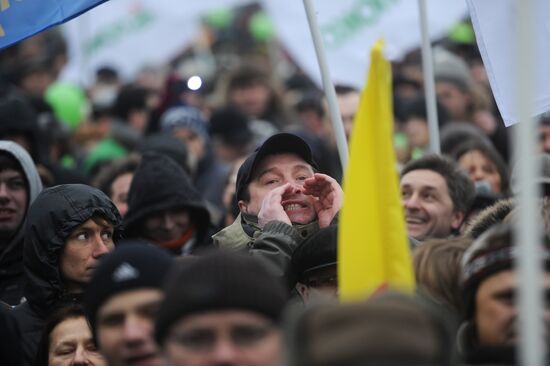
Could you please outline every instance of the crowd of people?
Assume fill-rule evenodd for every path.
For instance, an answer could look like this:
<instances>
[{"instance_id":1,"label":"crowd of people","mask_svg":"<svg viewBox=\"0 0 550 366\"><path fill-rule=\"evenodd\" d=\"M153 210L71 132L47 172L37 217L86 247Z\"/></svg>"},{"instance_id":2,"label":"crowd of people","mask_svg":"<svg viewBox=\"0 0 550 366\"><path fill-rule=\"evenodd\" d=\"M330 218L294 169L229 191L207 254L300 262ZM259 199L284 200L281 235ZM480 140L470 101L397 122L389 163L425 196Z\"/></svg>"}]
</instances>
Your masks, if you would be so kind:
<instances>
[{"instance_id":1,"label":"crowd of people","mask_svg":"<svg viewBox=\"0 0 550 366\"><path fill-rule=\"evenodd\" d=\"M164 66L144 68L133 80L122 80L117 69L107 66L98 70L93 86L70 88L57 78L68 54L61 34L56 30L45 32L0 52L0 334L0 361L2 365L278 366L515 364L518 335L516 297L518 282L514 266L516 255L513 227L518 218L514 195L518 190L508 140L512 129L505 129L495 105L476 44L448 38L438 43L434 61L442 154L430 154L421 65L418 50L393 65L394 142L406 225L417 286L415 295L383 290L359 303L338 303L338 214L346 198L341 187L343 175L323 93L284 54L280 55L295 70L283 78L257 46L230 70L222 66L203 89L191 90L178 68L190 51ZM543 189L539 205L541 221L548 230L550 213L550 114L539 116L539 151L543 169L537 178ZM354 116L359 106L360 89L336 84L337 99L348 140L353 134ZM542 237L546 271L550 268L550 237L547 229ZM544 289L550 292L550 273L545 272Z\"/></svg>"}]
</instances>

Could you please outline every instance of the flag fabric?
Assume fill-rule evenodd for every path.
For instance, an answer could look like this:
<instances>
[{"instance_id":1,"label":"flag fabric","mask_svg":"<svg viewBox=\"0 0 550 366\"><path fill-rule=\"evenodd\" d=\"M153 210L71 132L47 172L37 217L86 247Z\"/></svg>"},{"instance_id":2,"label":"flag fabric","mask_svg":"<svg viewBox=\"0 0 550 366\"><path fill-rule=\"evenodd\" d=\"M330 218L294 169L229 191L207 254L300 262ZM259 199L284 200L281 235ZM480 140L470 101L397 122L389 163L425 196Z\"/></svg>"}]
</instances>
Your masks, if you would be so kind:
<instances>
[{"instance_id":1,"label":"flag fabric","mask_svg":"<svg viewBox=\"0 0 550 366\"><path fill-rule=\"evenodd\" d=\"M514 0L467 0L468 6L478 45L488 77L497 105L507 127L518 122L517 99L517 90L516 83L518 66L516 66L518 29L517 14L515 7L521 6L521 2ZM535 74L535 82L534 99L532 103L532 115L536 116L550 110L550 74L548 70L550 55L550 23L547 18L550 13L550 1L544 0L535 0L533 4L535 11L532 25L534 50L532 66Z\"/></svg>"},{"instance_id":2,"label":"flag fabric","mask_svg":"<svg viewBox=\"0 0 550 366\"><path fill-rule=\"evenodd\" d=\"M63 79L85 85L91 84L95 78L95 73L98 68L107 65L117 69L123 79L133 79L141 69L147 66L162 66L185 50L199 34L202 17L210 11L229 8L248 3L252 0L204 0L196 1L166 0L115 0L107 3L63 25L68 44L69 62L61 75ZM214 67L211 62L200 61L191 64L189 70L183 71L202 76Z\"/></svg>"},{"instance_id":3,"label":"flag fabric","mask_svg":"<svg viewBox=\"0 0 550 366\"><path fill-rule=\"evenodd\" d=\"M391 70L389 62L383 57L383 42L378 40L372 48L370 69L366 88L363 90L359 109L355 117L353 132L350 143L350 159L344 179L344 202L340 215L338 250L338 271L340 298L345 302L364 298L381 288L388 287L406 291L414 289L414 277L399 188L396 158L392 143L393 128L391 82Z\"/></svg>"},{"instance_id":4,"label":"flag fabric","mask_svg":"<svg viewBox=\"0 0 550 366\"><path fill-rule=\"evenodd\" d=\"M248 4L253 0L213 0L187 1L183 7L181 0L117 0L109 2L70 22L65 26L70 56L69 63L63 77L71 81L89 84L99 66L110 65L118 69L124 78L132 78L144 66L163 64L186 47L197 37L201 16L208 11ZM340 0L336 1L314 0L321 32L324 40L327 58L333 82L362 88L368 66L368 50L377 39L384 36L393 58L398 58L421 44L420 25L417 2L409 0ZM258 0L275 26L278 39L308 76L321 85L321 77L303 3L298 0ZM435 39L444 36L453 25L468 13L464 0L428 0L428 11L430 38Z\"/></svg>"},{"instance_id":5,"label":"flag fabric","mask_svg":"<svg viewBox=\"0 0 550 366\"><path fill-rule=\"evenodd\" d=\"M408 52L421 45L421 38L418 2L410 0L313 0L320 31L323 39L327 63L334 83L363 88L369 61L368 52L377 39L384 38L386 43L386 55L392 59L399 59ZM302 0L263 0L263 5L274 23L278 38L294 59L311 78L321 85L321 76ZM464 0L427 0L427 13L429 29L429 36L433 41L447 35L449 30L467 14L468 10Z\"/></svg>"},{"instance_id":6,"label":"flag fabric","mask_svg":"<svg viewBox=\"0 0 550 366\"><path fill-rule=\"evenodd\" d=\"M0 49L4 48L51 27L69 20L108 0L0 0Z\"/></svg>"}]
</instances>

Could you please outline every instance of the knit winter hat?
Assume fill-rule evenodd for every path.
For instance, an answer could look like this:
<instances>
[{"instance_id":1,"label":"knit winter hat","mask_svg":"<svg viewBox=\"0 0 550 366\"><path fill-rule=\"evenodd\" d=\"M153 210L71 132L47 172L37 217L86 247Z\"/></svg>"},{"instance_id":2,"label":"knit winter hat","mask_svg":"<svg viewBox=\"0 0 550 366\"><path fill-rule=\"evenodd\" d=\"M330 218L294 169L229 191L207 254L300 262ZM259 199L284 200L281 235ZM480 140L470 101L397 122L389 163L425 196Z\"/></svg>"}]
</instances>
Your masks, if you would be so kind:
<instances>
[{"instance_id":1,"label":"knit winter hat","mask_svg":"<svg viewBox=\"0 0 550 366\"><path fill-rule=\"evenodd\" d=\"M172 107L162 114L160 121L161 132L170 132L175 128L188 128L206 140L208 135L206 122L200 110L193 107L183 106L176 107Z\"/></svg>"},{"instance_id":2,"label":"knit winter hat","mask_svg":"<svg viewBox=\"0 0 550 366\"><path fill-rule=\"evenodd\" d=\"M447 81L456 85L464 91L470 91L473 85L473 81L468 66L464 60L452 53L442 48L438 48L434 50L434 74L436 81Z\"/></svg>"},{"instance_id":3,"label":"knit winter hat","mask_svg":"<svg viewBox=\"0 0 550 366\"><path fill-rule=\"evenodd\" d=\"M475 298L479 286L485 279L499 272L513 269L518 255L518 246L514 244L514 236L513 225L500 224L495 226L488 230L482 235L465 251L462 261L462 283L465 314L466 319L470 319L474 316L475 306ZM544 237L544 250L543 255L546 271L550 270L550 240L546 234Z\"/></svg>"},{"instance_id":4,"label":"knit winter hat","mask_svg":"<svg viewBox=\"0 0 550 366\"><path fill-rule=\"evenodd\" d=\"M85 312L90 323L94 339L96 334L96 318L99 308L110 298L122 292L145 288L157 288L161 289L164 278L171 268L174 261L171 256L159 247L140 241L126 241L118 244L115 250L102 258L99 265L94 272L90 283L85 292L84 297Z\"/></svg>"},{"instance_id":5,"label":"knit winter hat","mask_svg":"<svg viewBox=\"0 0 550 366\"><path fill-rule=\"evenodd\" d=\"M167 282L165 289L166 296L160 307L155 328L155 337L158 344L162 345L167 337L172 326L181 319L199 313L226 310L242 310L257 313L277 322L280 317L288 295L282 283L275 278L257 259L246 255L229 252L220 251L186 262L178 263L177 268Z\"/></svg>"}]
</instances>

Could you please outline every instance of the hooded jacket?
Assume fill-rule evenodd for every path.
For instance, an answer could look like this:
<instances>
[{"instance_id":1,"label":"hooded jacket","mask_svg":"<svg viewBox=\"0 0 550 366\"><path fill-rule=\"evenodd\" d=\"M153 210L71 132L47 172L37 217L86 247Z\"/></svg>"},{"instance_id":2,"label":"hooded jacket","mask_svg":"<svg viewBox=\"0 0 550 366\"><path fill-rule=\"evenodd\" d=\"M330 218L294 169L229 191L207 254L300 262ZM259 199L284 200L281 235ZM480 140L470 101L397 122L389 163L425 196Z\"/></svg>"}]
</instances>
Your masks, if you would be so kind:
<instances>
[{"instance_id":1,"label":"hooded jacket","mask_svg":"<svg viewBox=\"0 0 550 366\"><path fill-rule=\"evenodd\" d=\"M212 236L214 244L220 248L239 251L246 251L263 262L275 276L286 283L289 289L293 288L297 281L296 275L293 270L291 263L292 254L299 244L313 234L319 231L318 221L316 220L308 224L297 224L289 225L283 222L274 220L268 223L261 230L257 225L257 217L252 215L240 213L234 223Z\"/></svg>"},{"instance_id":2,"label":"hooded jacket","mask_svg":"<svg viewBox=\"0 0 550 366\"><path fill-rule=\"evenodd\" d=\"M66 289L59 266L61 256L66 240L75 228L94 216L100 216L113 223L115 230L115 239L119 236L118 231L121 221L120 214L109 198L101 191L90 186L79 184L68 184L55 186L44 190L35 200L29 209L25 226L24 253L23 261L27 282L24 292L27 301L14 309L14 314L20 328L23 342L24 364L29 365L33 362L46 318L61 305L80 301L79 296L69 294Z\"/></svg>"},{"instance_id":3,"label":"hooded jacket","mask_svg":"<svg viewBox=\"0 0 550 366\"><path fill-rule=\"evenodd\" d=\"M18 305L23 295L23 287L25 279L23 269L23 240L25 215L19 227L9 241L0 244L0 300L12 305ZM42 184L40 178L33 162L30 156L24 149L14 142L8 141L0 141L0 151L10 154L18 162L27 183L27 198L28 196L27 210L42 189Z\"/></svg>"},{"instance_id":4,"label":"hooded jacket","mask_svg":"<svg viewBox=\"0 0 550 366\"><path fill-rule=\"evenodd\" d=\"M155 153L146 153L134 175L128 195L128 210L124 218L125 234L126 238L137 238L148 239L143 230L144 220L151 215L161 211L182 208L186 208L190 213L191 220L195 227L195 247L205 244L207 239L206 235L210 224L210 216L200 195L194 188L182 167L169 157Z\"/></svg>"}]
</instances>

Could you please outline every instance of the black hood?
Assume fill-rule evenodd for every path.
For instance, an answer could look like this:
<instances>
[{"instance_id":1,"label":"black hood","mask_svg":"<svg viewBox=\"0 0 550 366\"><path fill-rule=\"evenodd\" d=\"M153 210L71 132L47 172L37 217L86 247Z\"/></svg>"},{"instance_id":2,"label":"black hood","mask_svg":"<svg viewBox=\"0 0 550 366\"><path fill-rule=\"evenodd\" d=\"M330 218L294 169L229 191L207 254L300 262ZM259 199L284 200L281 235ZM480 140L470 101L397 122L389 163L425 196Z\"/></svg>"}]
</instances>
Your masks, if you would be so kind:
<instances>
[{"instance_id":1,"label":"black hood","mask_svg":"<svg viewBox=\"0 0 550 366\"><path fill-rule=\"evenodd\" d=\"M128 198L128 211L124 218L125 236L129 238L143 238L142 229L143 220L149 215L165 210L180 208L189 209L191 218L196 227L197 233L197 244L203 244L211 220L205 204L200 195L193 187L189 178L181 167L169 157L155 153L146 153L134 175L131 185Z\"/></svg>"},{"instance_id":2,"label":"black hood","mask_svg":"<svg viewBox=\"0 0 550 366\"><path fill-rule=\"evenodd\" d=\"M101 191L90 186L79 184L68 184L55 186L42 191L29 208L25 230L24 245L24 267L28 282L24 294L27 300L34 310L44 315L63 298L66 293L59 269L59 261L66 239L76 227L96 215L101 216L114 224L116 238L121 222L121 216L111 200Z\"/></svg>"}]
</instances>

